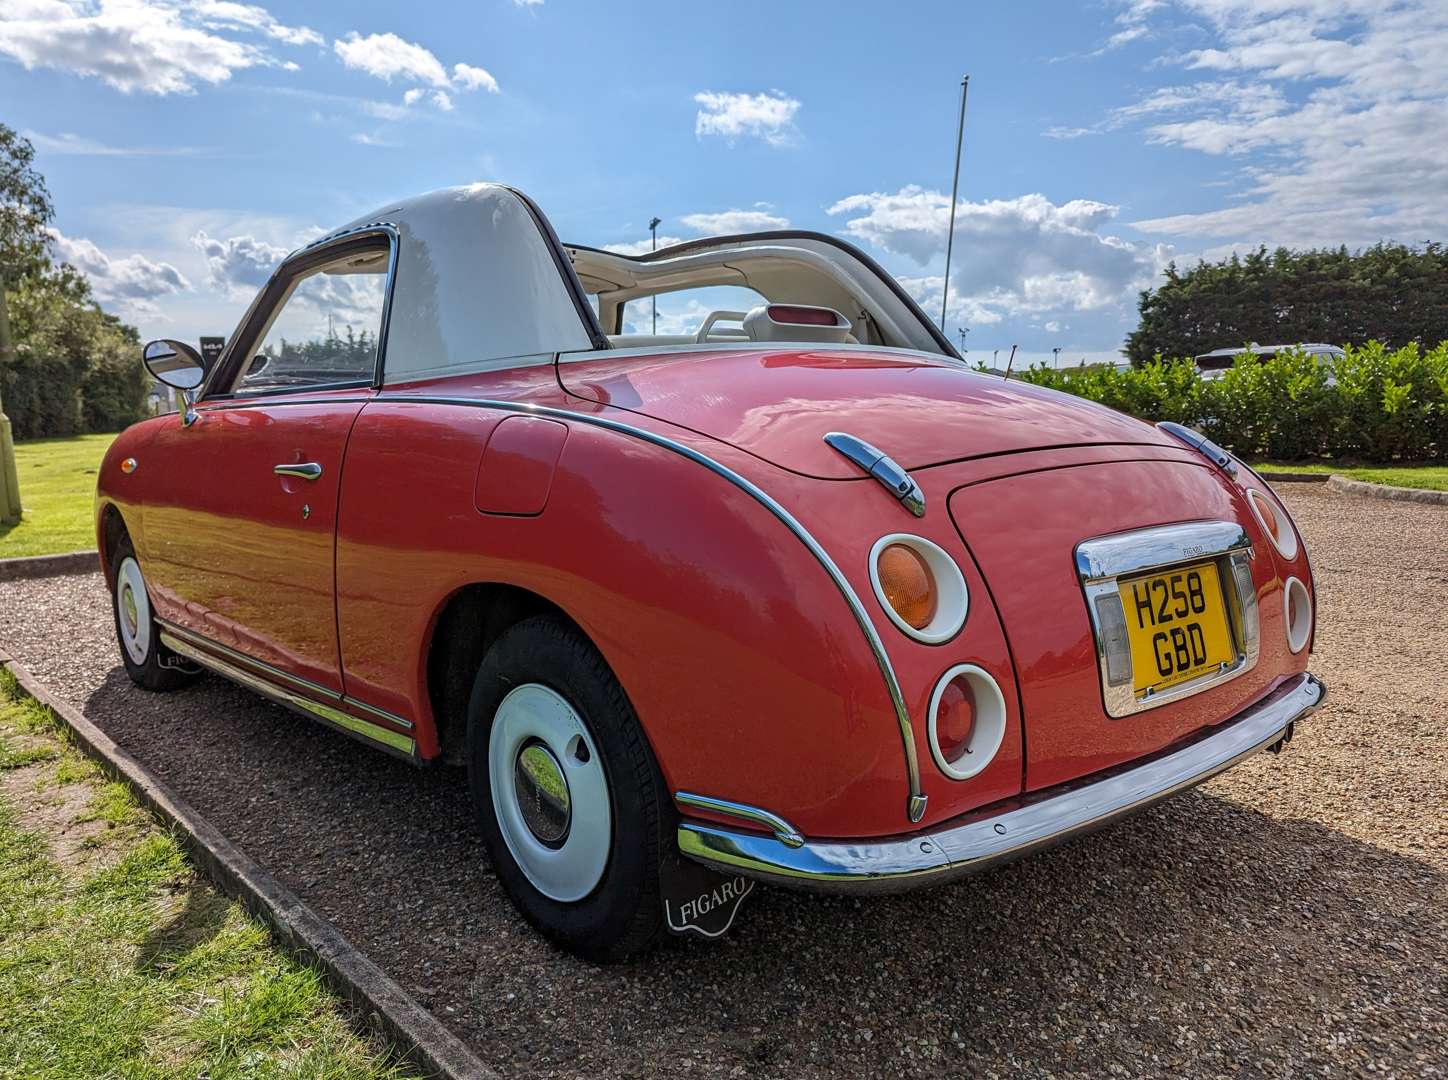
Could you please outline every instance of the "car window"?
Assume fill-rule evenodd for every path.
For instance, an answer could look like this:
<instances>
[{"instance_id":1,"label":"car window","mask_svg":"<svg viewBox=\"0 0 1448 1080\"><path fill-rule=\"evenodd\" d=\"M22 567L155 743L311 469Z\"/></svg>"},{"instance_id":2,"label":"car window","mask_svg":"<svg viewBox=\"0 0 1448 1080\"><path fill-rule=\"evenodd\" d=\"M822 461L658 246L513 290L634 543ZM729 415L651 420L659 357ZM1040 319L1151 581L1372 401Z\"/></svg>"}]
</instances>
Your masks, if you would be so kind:
<instances>
[{"instance_id":1,"label":"car window","mask_svg":"<svg viewBox=\"0 0 1448 1080\"><path fill-rule=\"evenodd\" d=\"M259 344L242 368L235 392L244 393L370 380L374 378L386 288L387 248L382 248L351 253L297 276L272 315Z\"/></svg>"},{"instance_id":2,"label":"car window","mask_svg":"<svg viewBox=\"0 0 1448 1080\"><path fill-rule=\"evenodd\" d=\"M722 285L664 292L657 295L658 319L654 330L653 303L655 297L647 296L630 300L625 304L622 315L622 332L626 335L695 335L710 313L721 311L746 312L770 301L754 290L744 286ZM721 336L731 331L742 338L743 334L738 319L722 319L716 322Z\"/></svg>"}]
</instances>

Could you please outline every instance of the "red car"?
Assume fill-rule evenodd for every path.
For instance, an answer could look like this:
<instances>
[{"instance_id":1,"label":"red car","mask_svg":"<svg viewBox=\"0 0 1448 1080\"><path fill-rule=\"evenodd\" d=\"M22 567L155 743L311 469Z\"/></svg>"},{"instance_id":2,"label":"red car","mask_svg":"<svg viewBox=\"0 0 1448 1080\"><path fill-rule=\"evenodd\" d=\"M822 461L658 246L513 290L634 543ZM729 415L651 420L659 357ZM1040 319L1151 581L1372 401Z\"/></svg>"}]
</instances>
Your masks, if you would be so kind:
<instances>
[{"instance_id":1,"label":"red car","mask_svg":"<svg viewBox=\"0 0 1448 1080\"><path fill-rule=\"evenodd\" d=\"M100 470L96 525L126 670L143 688L175 690L206 668L414 763L462 762L497 873L526 918L563 946L600 960L633 953L662 931L721 934L756 881L865 893L944 882L1107 823L1286 740L1326 691L1306 669L1316 618L1312 574L1301 538L1282 504L1251 470L1186 428L1146 424L1072 397L970 370L898 285L863 253L823 234L776 232L695 241L638 257L561 244L533 203L511 188L478 184L393 204L287 257L209 369L187 344L153 341L144 352L152 374L187 393L183 413L145 420L116 439Z\"/></svg>"}]
</instances>

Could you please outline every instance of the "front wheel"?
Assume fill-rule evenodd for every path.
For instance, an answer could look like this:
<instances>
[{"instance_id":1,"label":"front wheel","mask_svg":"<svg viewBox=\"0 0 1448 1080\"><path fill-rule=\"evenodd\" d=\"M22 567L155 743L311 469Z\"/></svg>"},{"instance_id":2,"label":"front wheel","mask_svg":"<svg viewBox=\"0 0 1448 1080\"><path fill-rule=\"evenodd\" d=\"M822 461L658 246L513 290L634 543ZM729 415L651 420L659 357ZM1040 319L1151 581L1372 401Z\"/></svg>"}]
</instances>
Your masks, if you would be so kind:
<instances>
[{"instance_id":1,"label":"front wheel","mask_svg":"<svg viewBox=\"0 0 1448 1080\"><path fill-rule=\"evenodd\" d=\"M111 584L116 631L122 659L128 675L135 684L152 691L170 691L189 685L199 676L200 670L161 644L145 581L129 538L123 538L117 545L112 557L113 572Z\"/></svg>"},{"instance_id":2,"label":"front wheel","mask_svg":"<svg viewBox=\"0 0 1448 1080\"><path fill-rule=\"evenodd\" d=\"M479 669L469 707L468 748L469 781L487 846L503 886L526 919L560 946L593 961L615 961L650 946L663 928L659 885L667 795L661 775L627 696L598 651L577 629L558 617L540 616L522 621L500 635Z\"/></svg>"}]
</instances>

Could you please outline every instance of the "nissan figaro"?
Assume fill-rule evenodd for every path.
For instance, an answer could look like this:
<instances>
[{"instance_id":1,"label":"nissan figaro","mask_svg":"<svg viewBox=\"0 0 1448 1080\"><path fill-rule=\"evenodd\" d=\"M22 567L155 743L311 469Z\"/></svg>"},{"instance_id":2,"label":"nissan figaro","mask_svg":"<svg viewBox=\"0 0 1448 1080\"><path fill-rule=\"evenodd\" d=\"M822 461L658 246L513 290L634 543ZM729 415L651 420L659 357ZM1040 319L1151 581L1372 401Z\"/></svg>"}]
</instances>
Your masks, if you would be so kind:
<instances>
[{"instance_id":1,"label":"nissan figaro","mask_svg":"<svg viewBox=\"0 0 1448 1080\"><path fill-rule=\"evenodd\" d=\"M143 356L153 376L185 393L181 413L145 419L115 439L99 472L95 524L124 668L141 688L176 691L209 670L409 762L463 765L493 867L524 918L562 947L599 961L644 949L665 930L713 937L727 929L755 882L858 893L918 888L978 871L1114 821L1287 740L1326 692L1307 668L1315 627L1315 588L1304 542L1283 503L1249 467L1188 428L1141 422L1074 397L970 369L899 284L862 252L828 235L794 231L707 238L636 256L560 242L539 209L516 189L484 183L393 203L285 257L211 366L183 341L152 341ZM653 302L688 297L698 323L657 325Z\"/></svg>"}]
</instances>

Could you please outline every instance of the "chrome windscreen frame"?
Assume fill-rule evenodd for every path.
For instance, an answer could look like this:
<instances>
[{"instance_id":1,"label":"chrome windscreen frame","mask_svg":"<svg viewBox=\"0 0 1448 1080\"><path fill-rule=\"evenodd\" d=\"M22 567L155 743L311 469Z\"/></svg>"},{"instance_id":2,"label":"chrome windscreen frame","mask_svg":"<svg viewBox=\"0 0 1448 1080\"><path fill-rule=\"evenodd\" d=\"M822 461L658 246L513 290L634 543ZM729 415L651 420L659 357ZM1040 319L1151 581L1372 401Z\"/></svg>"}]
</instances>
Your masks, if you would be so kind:
<instances>
[{"instance_id":1,"label":"chrome windscreen frame","mask_svg":"<svg viewBox=\"0 0 1448 1080\"><path fill-rule=\"evenodd\" d=\"M1103 702L1108 717L1121 718L1166 705L1243 675L1254 668L1260 655L1260 623L1257 596L1251 573L1252 547L1250 538L1241 524L1227 521L1207 521L1155 527L1084 541L1076 547L1075 560L1093 630ZM1158 692L1135 693L1129 647L1125 670L1109 663L1108 637L1125 633L1125 621L1118 590L1118 579L1161 569L1208 561L1216 563L1233 640L1234 658L1210 672Z\"/></svg>"}]
</instances>

